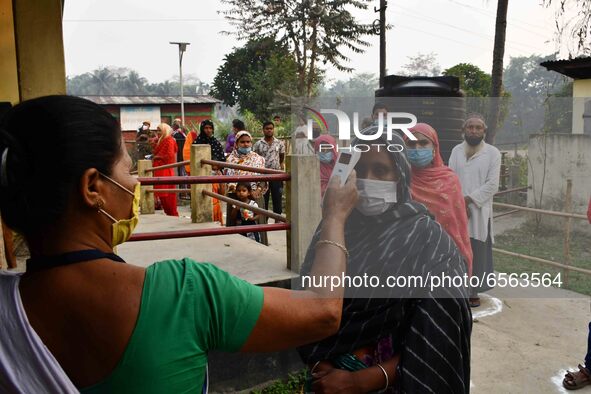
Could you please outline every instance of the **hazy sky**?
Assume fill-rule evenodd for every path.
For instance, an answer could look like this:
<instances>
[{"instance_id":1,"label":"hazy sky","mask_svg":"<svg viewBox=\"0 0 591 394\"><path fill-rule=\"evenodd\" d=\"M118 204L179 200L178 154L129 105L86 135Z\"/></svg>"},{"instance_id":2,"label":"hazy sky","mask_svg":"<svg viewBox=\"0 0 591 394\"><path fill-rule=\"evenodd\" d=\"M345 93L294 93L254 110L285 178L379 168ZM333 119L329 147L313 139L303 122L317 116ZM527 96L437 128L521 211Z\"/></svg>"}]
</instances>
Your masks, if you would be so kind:
<instances>
[{"instance_id":1,"label":"hazy sky","mask_svg":"<svg viewBox=\"0 0 591 394\"><path fill-rule=\"evenodd\" d=\"M183 60L184 74L194 74L205 82L211 82L224 56L241 43L232 36L222 35L220 31L233 29L217 11L224 7L218 0L77 0L65 2L64 20L63 24L67 75L76 75L104 66L128 67L137 71L151 82L160 82L178 74L178 49L168 41L186 41L191 43ZM471 62L490 73L497 0L388 0L387 21L394 26L387 34L387 68L391 74L407 62L407 57L422 53L435 52L443 69L461 62ZM511 56L553 53L556 48L554 41L554 11L540 6L540 0L511 0L509 4L505 65ZM370 37L371 47L363 54L350 54L350 65L358 72L379 72L379 37ZM359 21L370 22L379 16L372 9L379 4L379 0L374 0L370 10L358 13ZM330 79L346 79L351 75L330 69L327 75Z\"/></svg>"}]
</instances>

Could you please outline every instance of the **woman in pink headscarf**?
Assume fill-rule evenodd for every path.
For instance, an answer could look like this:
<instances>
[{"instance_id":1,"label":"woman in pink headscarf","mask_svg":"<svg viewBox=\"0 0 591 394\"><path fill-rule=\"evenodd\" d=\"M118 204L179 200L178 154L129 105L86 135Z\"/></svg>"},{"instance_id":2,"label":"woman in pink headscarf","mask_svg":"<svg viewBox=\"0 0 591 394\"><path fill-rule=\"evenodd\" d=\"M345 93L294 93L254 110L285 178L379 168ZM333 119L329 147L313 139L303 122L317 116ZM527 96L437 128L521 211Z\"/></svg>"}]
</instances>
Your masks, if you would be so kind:
<instances>
[{"instance_id":1,"label":"woman in pink headscarf","mask_svg":"<svg viewBox=\"0 0 591 394\"><path fill-rule=\"evenodd\" d=\"M320 164L321 197L323 197L329 182L331 174L337 160L336 140L331 136L327 134L323 134L316 138L314 144L315 151L318 155L320 162Z\"/></svg>"},{"instance_id":2,"label":"woman in pink headscarf","mask_svg":"<svg viewBox=\"0 0 591 394\"><path fill-rule=\"evenodd\" d=\"M472 260L473 256L468 231L468 219L465 204L459 179L455 173L443 163L440 153L438 136L434 128L425 123L419 123L410 130L418 141L413 141L405 138L407 149L407 156L412 168L411 194L413 199L424 204L455 242L466 262L469 275L472 271Z\"/></svg>"}]
</instances>

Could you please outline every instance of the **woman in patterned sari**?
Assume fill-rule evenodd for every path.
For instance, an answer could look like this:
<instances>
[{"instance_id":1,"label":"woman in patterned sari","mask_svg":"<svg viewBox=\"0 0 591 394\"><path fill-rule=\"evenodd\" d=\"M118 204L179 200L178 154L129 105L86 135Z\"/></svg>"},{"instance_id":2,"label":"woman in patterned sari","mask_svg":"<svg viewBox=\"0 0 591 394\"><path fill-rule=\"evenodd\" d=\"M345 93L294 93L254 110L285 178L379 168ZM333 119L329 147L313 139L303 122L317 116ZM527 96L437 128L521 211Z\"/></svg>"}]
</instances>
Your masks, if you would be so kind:
<instances>
[{"instance_id":1,"label":"woman in patterned sari","mask_svg":"<svg viewBox=\"0 0 591 394\"><path fill-rule=\"evenodd\" d=\"M234 149L226 159L226 162L236 164L253 167L265 168L265 159L252 150L252 137L249 132L244 130L237 133ZM261 198L267 190L268 186L266 182L251 182L251 197L262 207ZM245 175L258 175L260 174L249 171L238 169L226 168L226 175L230 176ZM228 196L232 198L236 199L236 195L234 192L236 186L236 182L232 183L228 183ZM233 226L234 224L230 217L228 208L227 213L227 226Z\"/></svg>"},{"instance_id":2,"label":"woman in patterned sari","mask_svg":"<svg viewBox=\"0 0 591 394\"><path fill-rule=\"evenodd\" d=\"M356 166L359 201L346 223L345 234L349 251L347 276L353 280L346 287L342 321L338 333L324 340L298 348L300 355L311 369L310 388L317 393L340 392L364 392L443 393L468 393L470 384L470 337L472 320L465 287L445 286L433 289L411 285L410 277L414 276L426 280L433 276L465 277L466 267L456 245L438 223L433 220L425 206L411 199L410 190L411 171L405 152L391 152L384 147L404 146L403 139L395 133L390 140L372 141L374 148L362 155ZM312 246L308 251L302 269L302 274L308 275L316 251ZM388 282L392 278L408 279L406 288L400 281L397 287ZM316 245L324 219L309 245ZM377 125L363 131L368 134L376 134ZM370 278L357 287L357 278ZM352 146L367 142L354 139Z\"/></svg>"}]
</instances>

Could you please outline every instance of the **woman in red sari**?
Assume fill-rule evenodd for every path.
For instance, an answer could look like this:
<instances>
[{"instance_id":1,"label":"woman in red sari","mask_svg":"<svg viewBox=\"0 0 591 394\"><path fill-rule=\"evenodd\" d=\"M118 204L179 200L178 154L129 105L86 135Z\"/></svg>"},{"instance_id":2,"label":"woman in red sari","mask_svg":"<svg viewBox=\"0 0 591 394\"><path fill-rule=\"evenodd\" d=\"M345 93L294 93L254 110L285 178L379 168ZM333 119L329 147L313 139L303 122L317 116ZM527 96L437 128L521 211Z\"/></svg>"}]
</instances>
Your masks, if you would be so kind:
<instances>
[{"instance_id":1,"label":"woman in red sari","mask_svg":"<svg viewBox=\"0 0 591 394\"><path fill-rule=\"evenodd\" d=\"M171 135L172 129L167 123L160 123L156 129L157 139L153 143L153 167L175 163L178 149L176 141ZM165 213L170 216L178 216L176 193L154 193L160 200ZM174 176L174 168L154 170L153 177L169 177ZM153 189L171 189L176 188L176 185L155 185Z\"/></svg>"},{"instance_id":2,"label":"woman in red sari","mask_svg":"<svg viewBox=\"0 0 591 394\"><path fill-rule=\"evenodd\" d=\"M469 276L472 271L472 260L473 256L468 233L468 219L460 182L458 177L449 167L445 166L441 157L437 133L431 126L425 123L419 123L410 130L418 141L413 141L405 138L408 159L412 167L411 194L414 200L424 204L433 215L437 221L455 242L466 263Z\"/></svg>"}]
</instances>

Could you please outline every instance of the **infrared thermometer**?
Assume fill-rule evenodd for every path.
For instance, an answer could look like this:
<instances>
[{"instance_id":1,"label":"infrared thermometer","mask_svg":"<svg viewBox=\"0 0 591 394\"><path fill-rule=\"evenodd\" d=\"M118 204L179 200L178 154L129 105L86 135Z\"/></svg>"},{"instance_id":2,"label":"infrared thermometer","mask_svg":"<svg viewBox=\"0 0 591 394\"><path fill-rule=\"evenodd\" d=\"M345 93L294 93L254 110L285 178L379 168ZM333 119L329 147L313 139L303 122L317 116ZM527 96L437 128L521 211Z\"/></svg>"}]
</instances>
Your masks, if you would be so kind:
<instances>
[{"instance_id":1,"label":"infrared thermometer","mask_svg":"<svg viewBox=\"0 0 591 394\"><path fill-rule=\"evenodd\" d=\"M354 151L352 152L346 152L342 151L339 155L335 165L332 172L331 177L338 176L340 179L340 185L344 186L346 182L348 177L351 173L355 167L360 158L361 154L362 153Z\"/></svg>"}]
</instances>

